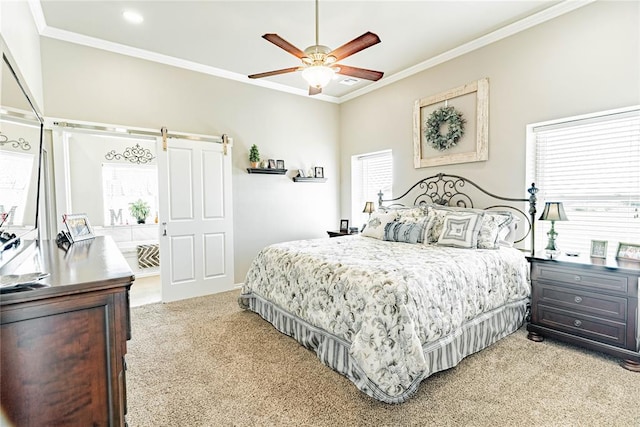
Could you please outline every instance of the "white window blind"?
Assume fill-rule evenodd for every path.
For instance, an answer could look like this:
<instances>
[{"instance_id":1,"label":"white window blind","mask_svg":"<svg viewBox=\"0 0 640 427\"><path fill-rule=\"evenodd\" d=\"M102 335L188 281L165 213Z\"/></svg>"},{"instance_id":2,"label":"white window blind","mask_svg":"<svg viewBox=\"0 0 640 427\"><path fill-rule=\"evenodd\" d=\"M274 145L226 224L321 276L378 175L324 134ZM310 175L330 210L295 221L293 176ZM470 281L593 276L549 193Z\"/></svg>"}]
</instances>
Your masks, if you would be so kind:
<instances>
[{"instance_id":1,"label":"white window blind","mask_svg":"<svg viewBox=\"0 0 640 427\"><path fill-rule=\"evenodd\" d=\"M534 149L528 152L534 159L529 176L540 190L538 208L541 213L546 201L562 201L569 221L556 222L557 241L560 251L574 251L589 255L591 240L608 240L608 257L614 257L619 242L640 244L640 107L615 112L610 112L530 127ZM550 222L538 221L536 241L541 245L546 245Z\"/></svg>"},{"instance_id":2,"label":"white window blind","mask_svg":"<svg viewBox=\"0 0 640 427\"><path fill-rule=\"evenodd\" d=\"M352 156L352 200L351 215L353 226L357 226L362 224L368 219L368 215L362 212L367 201L373 202L376 208L378 204L378 194L381 190L386 198L392 198L392 150L383 151Z\"/></svg>"}]
</instances>

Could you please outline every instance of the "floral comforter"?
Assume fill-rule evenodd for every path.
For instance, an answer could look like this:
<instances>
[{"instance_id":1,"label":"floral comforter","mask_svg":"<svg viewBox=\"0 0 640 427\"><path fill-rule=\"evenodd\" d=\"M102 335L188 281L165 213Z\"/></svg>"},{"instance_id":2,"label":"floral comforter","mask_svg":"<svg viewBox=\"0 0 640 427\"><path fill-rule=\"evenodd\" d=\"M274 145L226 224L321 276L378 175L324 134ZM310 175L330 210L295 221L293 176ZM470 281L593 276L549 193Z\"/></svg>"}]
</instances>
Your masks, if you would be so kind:
<instances>
[{"instance_id":1,"label":"floral comforter","mask_svg":"<svg viewBox=\"0 0 640 427\"><path fill-rule=\"evenodd\" d=\"M473 318L510 302L521 301L529 296L528 266L522 253L514 248L486 249L468 249L384 241L360 236L348 236L339 238L296 241L272 245L262 250L253 261L242 289L242 295L258 295L299 318L350 343L350 355L373 383L390 396L399 395L427 369L423 346L448 335Z\"/></svg>"}]
</instances>

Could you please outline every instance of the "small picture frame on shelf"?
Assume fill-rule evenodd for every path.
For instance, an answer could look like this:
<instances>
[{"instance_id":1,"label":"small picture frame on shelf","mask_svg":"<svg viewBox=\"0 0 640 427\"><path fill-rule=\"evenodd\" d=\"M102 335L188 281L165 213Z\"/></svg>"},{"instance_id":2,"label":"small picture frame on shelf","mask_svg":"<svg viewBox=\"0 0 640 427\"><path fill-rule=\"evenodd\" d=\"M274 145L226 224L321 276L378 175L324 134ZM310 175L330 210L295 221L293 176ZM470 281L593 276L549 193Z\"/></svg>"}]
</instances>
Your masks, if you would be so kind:
<instances>
[{"instance_id":1,"label":"small picture frame on shelf","mask_svg":"<svg viewBox=\"0 0 640 427\"><path fill-rule=\"evenodd\" d=\"M86 214L67 214L63 216L63 222L66 226L71 243L95 238L95 235Z\"/></svg>"},{"instance_id":2,"label":"small picture frame on shelf","mask_svg":"<svg viewBox=\"0 0 640 427\"><path fill-rule=\"evenodd\" d=\"M276 169L276 161L273 159L269 159L268 162L268 168L271 169Z\"/></svg>"},{"instance_id":3,"label":"small picture frame on shelf","mask_svg":"<svg viewBox=\"0 0 640 427\"><path fill-rule=\"evenodd\" d=\"M349 231L349 220L347 219L342 219L340 222L340 232L348 233Z\"/></svg>"},{"instance_id":4,"label":"small picture frame on shelf","mask_svg":"<svg viewBox=\"0 0 640 427\"><path fill-rule=\"evenodd\" d=\"M285 164L284 160L277 160L276 163L276 168L279 169L285 169Z\"/></svg>"},{"instance_id":5,"label":"small picture frame on shelf","mask_svg":"<svg viewBox=\"0 0 640 427\"><path fill-rule=\"evenodd\" d=\"M314 176L317 178L324 178L324 174L323 167L315 167L314 170Z\"/></svg>"},{"instance_id":6,"label":"small picture frame on shelf","mask_svg":"<svg viewBox=\"0 0 640 427\"><path fill-rule=\"evenodd\" d=\"M597 240L591 240L591 245L590 256L594 258L606 258L607 254L607 247L608 243L607 241Z\"/></svg>"},{"instance_id":7,"label":"small picture frame on shelf","mask_svg":"<svg viewBox=\"0 0 640 427\"><path fill-rule=\"evenodd\" d=\"M305 173L303 169L298 169L298 177L305 177Z\"/></svg>"},{"instance_id":8,"label":"small picture frame on shelf","mask_svg":"<svg viewBox=\"0 0 640 427\"><path fill-rule=\"evenodd\" d=\"M620 242L616 254L616 259L622 260L640 262L640 244L624 243Z\"/></svg>"}]
</instances>

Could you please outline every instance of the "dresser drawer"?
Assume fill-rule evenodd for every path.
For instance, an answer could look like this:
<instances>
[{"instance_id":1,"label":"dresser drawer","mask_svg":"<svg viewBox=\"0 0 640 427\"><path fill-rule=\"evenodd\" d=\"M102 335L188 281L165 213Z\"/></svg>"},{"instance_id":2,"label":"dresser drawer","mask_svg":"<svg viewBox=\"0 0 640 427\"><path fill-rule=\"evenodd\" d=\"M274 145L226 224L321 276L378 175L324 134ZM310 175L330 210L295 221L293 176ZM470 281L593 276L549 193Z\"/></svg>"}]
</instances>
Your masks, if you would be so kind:
<instances>
[{"instance_id":1,"label":"dresser drawer","mask_svg":"<svg viewBox=\"0 0 640 427\"><path fill-rule=\"evenodd\" d=\"M554 282L589 288L596 290L623 294L627 295L629 288L629 280L628 276L612 273L596 272L583 269L557 265L553 265L546 263L535 263L532 272L531 280L543 280L549 282Z\"/></svg>"},{"instance_id":2,"label":"dresser drawer","mask_svg":"<svg viewBox=\"0 0 640 427\"><path fill-rule=\"evenodd\" d=\"M536 298L537 303L575 311L580 311L586 314L624 322L627 320L627 298L621 297L604 295L571 288L548 285L537 282L534 287L534 298Z\"/></svg>"},{"instance_id":3,"label":"dresser drawer","mask_svg":"<svg viewBox=\"0 0 640 427\"><path fill-rule=\"evenodd\" d=\"M591 339L604 343L608 343L620 347L625 347L626 343L626 324L610 320L587 315L542 304L538 304L536 309L537 315L537 324L545 326L561 331Z\"/></svg>"}]
</instances>

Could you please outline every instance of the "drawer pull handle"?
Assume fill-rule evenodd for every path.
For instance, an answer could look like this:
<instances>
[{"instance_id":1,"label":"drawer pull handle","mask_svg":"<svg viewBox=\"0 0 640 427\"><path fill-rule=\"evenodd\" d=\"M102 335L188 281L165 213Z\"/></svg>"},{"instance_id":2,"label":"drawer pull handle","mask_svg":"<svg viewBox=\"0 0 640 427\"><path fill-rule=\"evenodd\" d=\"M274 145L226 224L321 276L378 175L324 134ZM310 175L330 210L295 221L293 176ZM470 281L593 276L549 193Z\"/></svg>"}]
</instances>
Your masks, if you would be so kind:
<instances>
[{"instance_id":1,"label":"drawer pull handle","mask_svg":"<svg viewBox=\"0 0 640 427\"><path fill-rule=\"evenodd\" d=\"M575 320L574 322L574 326L579 327L583 324L582 323L580 320Z\"/></svg>"},{"instance_id":2,"label":"drawer pull handle","mask_svg":"<svg viewBox=\"0 0 640 427\"><path fill-rule=\"evenodd\" d=\"M574 275L574 280L577 281L581 281L581 276L576 275L575 277Z\"/></svg>"},{"instance_id":3,"label":"drawer pull handle","mask_svg":"<svg viewBox=\"0 0 640 427\"><path fill-rule=\"evenodd\" d=\"M574 300L576 303L580 303L582 302L582 298L579 296L575 296Z\"/></svg>"}]
</instances>

